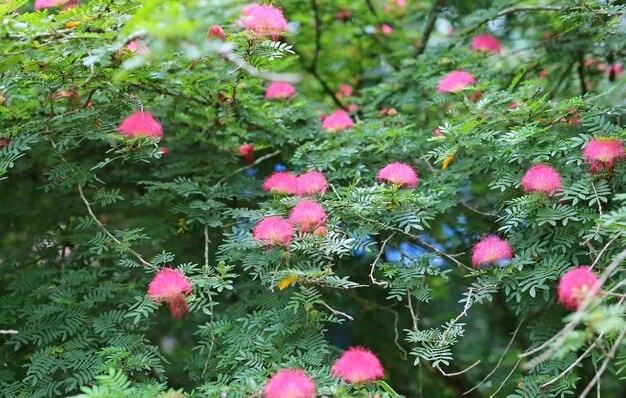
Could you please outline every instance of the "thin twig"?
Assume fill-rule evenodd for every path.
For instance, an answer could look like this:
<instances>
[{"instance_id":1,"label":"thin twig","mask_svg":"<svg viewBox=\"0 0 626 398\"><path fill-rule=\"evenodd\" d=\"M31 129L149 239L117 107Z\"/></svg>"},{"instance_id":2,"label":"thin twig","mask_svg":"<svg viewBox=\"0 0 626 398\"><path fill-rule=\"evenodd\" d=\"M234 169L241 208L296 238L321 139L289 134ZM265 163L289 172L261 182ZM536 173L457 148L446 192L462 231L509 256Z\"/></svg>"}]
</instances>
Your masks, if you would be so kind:
<instances>
[{"instance_id":1,"label":"thin twig","mask_svg":"<svg viewBox=\"0 0 626 398\"><path fill-rule=\"evenodd\" d=\"M265 155L257 159L257 160L250 164L246 166L240 168L228 175L219 180L216 184L220 184L232 177L238 173L244 171L253 167L257 165L263 161L269 158L276 156L276 155L280 154L280 150L277 150L273 152Z\"/></svg>"},{"instance_id":2,"label":"thin twig","mask_svg":"<svg viewBox=\"0 0 626 398\"><path fill-rule=\"evenodd\" d=\"M491 20L513 13L527 11L562 11L568 8L564 6L517 6L513 7L506 8L498 12L495 17L491 18L486 18L482 20L474 26L464 32L464 35L468 35L476 31L483 25Z\"/></svg>"},{"instance_id":3,"label":"thin twig","mask_svg":"<svg viewBox=\"0 0 626 398\"><path fill-rule=\"evenodd\" d=\"M335 315L340 315L350 320L354 320L355 319L351 316L345 313L334 309L324 302L322 301L320 301L321 304L329 310Z\"/></svg>"},{"instance_id":4,"label":"thin twig","mask_svg":"<svg viewBox=\"0 0 626 398\"><path fill-rule=\"evenodd\" d=\"M609 363L615 356L618 349L620 348L622 340L623 340L626 334L626 328L623 328L614 343L611 349L607 355L601 366L596 373L594 377L591 381L583 391L579 398L585 398L591 390L595 384L599 382L602 375L605 371Z\"/></svg>"},{"instance_id":5,"label":"thin twig","mask_svg":"<svg viewBox=\"0 0 626 398\"><path fill-rule=\"evenodd\" d=\"M0 334L18 334L18 331L16 330L9 329L7 330L0 330Z\"/></svg>"},{"instance_id":6,"label":"thin twig","mask_svg":"<svg viewBox=\"0 0 626 398\"><path fill-rule=\"evenodd\" d=\"M590 179L590 182L594 191L594 193L598 207L600 218L602 218L603 212L603 211L600 199L596 188L594 183ZM587 245L594 238L598 235L600 228L600 223L598 223L596 227L596 229L593 235L579 245Z\"/></svg>"},{"instance_id":7,"label":"thin twig","mask_svg":"<svg viewBox=\"0 0 626 398\"><path fill-rule=\"evenodd\" d=\"M519 323L512 335L512 336L507 346L501 355L497 363L490 373L487 374L479 383L469 390L466 391L462 394L464 395L468 394L476 389L487 381L497 370L500 366L502 362L504 357L512 345L521 327L525 320L524 317Z\"/></svg>"},{"instance_id":8,"label":"thin twig","mask_svg":"<svg viewBox=\"0 0 626 398\"><path fill-rule=\"evenodd\" d=\"M482 362L478 359L477 361L468 367L461 371L452 373L447 373L442 369L439 367L437 368L443 376L450 377L461 375L467 372Z\"/></svg>"},{"instance_id":9,"label":"thin twig","mask_svg":"<svg viewBox=\"0 0 626 398\"><path fill-rule=\"evenodd\" d=\"M521 358L519 358L516 363L512 368L511 370L507 376L503 381L495 392L491 395L490 394L490 398L494 398L506 383L511 376L517 368L521 360Z\"/></svg>"},{"instance_id":10,"label":"thin twig","mask_svg":"<svg viewBox=\"0 0 626 398\"><path fill-rule=\"evenodd\" d=\"M394 232L386 239L385 239L381 245L380 251L374 260L371 265L371 268L369 276L371 281L375 284L381 286L385 286L389 283L385 282L380 282L376 280L373 274L375 269L376 264L381 257L384 251L386 245L390 239L392 239L395 234L395 232Z\"/></svg>"}]
</instances>

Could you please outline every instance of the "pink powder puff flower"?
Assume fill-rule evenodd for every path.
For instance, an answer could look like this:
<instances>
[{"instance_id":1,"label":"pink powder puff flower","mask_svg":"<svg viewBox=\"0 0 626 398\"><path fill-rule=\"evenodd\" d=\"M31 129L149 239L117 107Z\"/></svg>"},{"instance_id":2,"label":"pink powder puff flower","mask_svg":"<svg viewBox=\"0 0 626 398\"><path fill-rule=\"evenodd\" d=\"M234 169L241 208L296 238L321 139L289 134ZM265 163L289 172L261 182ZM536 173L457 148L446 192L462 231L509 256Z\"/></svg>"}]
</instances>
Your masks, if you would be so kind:
<instances>
[{"instance_id":1,"label":"pink powder puff flower","mask_svg":"<svg viewBox=\"0 0 626 398\"><path fill-rule=\"evenodd\" d=\"M148 291L148 296L159 304L162 300L169 304L171 314L177 319L180 319L189 312L189 306L184 296L192 292L192 287L185 276L177 270L169 268L163 268L154 277L149 286Z\"/></svg>"},{"instance_id":2,"label":"pink powder puff flower","mask_svg":"<svg viewBox=\"0 0 626 398\"><path fill-rule=\"evenodd\" d=\"M266 89L265 94L265 99L278 98L288 98L292 97L296 94L296 90L291 84L283 82L274 82Z\"/></svg>"},{"instance_id":3,"label":"pink powder puff flower","mask_svg":"<svg viewBox=\"0 0 626 398\"><path fill-rule=\"evenodd\" d=\"M525 192L543 192L550 195L557 191L562 189L562 184L561 177L557 170L547 164L535 164L526 171L521 184Z\"/></svg>"},{"instance_id":4,"label":"pink powder puff flower","mask_svg":"<svg viewBox=\"0 0 626 398\"><path fill-rule=\"evenodd\" d=\"M143 40L139 39L138 39L130 41L126 46L126 49L130 51L131 54L143 54L149 52L149 48L148 47Z\"/></svg>"},{"instance_id":5,"label":"pink powder puff flower","mask_svg":"<svg viewBox=\"0 0 626 398\"><path fill-rule=\"evenodd\" d=\"M548 76L550 73L551 72L547 69L544 69L539 72L538 76L543 78L544 77Z\"/></svg>"},{"instance_id":6,"label":"pink powder puff flower","mask_svg":"<svg viewBox=\"0 0 626 398\"><path fill-rule=\"evenodd\" d=\"M276 172L269 176L263 183L262 188L265 191L275 191L279 194L283 195L292 194L296 194L298 186L298 177L289 172L284 171L282 172Z\"/></svg>"},{"instance_id":7,"label":"pink powder puff flower","mask_svg":"<svg viewBox=\"0 0 626 398\"><path fill-rule=\"evenodd\" d=\"M512 250L508 242L494 235L490 235L475 244L473 248L472 263L475 268L480 268L481 265L488 264L495 264L504 259L511 259L513 254Z\"/></svg>"},{"instance_id":8,"label":"pink powder puff flower","mask_svg":"<svg viewBox=\"0 0 626 398\"><path fill-rule=\"evenodd\" d=\"M265 217L259 222L258 222L253 231L253 236L255 240L264 242L269 247L277 245L281 245L286 246L290 244L294 233L293 225L288 221L278 216Z\"/></svg>"},{"instance_id":9,"label":"pink powder puff flower","mask_svg":"<svg viewBox=\"0 0 626 398\"><path fill-rule=\"evenodd\" d=\"M476 36L472 39L471 47L473 50L480 51L488 52L499 53L501 48L499 40L495 36L485 33L483 33Z\"/></svg>"},{"instance_id":10,"label":"pink powder puff flower","mask_svg":"<svg viewBox=\"0 0 626 398\"><path fill-rule=\"evenodd\" d=\"M140 136L150 136L148 137L156 136L163 137L163 132L161 124L156 120L150 112L146 111L137 111L123 120L123 122L118 126L117 131L129 137Z\"/></svg>"},{"instance_id":11,"label":"pink powder puff flower","mask_svg":"<svg viewBox=\"0 0 626 398\"><path fill-rule=\"evenodd\" d=\"M300 369L282 369L272 375L266 384L263 390L263 398L314 398L316 390L315 383Z\"/></svg>"},{"instance_id":12,"label":"pink powder puff flower","mask_svg":"<svg viewBox=\"0 0 626 398\"><path fill-rule=\"evenodd\" d=\"M275 40L279 37L282 32L286 32L288 28L286 20L281 9L265 4L254 4L246 7L240 12L243 16L242 21L246 30L254 32L257 36L269 35Z\"/></svg>"},{"instance_id":13,"label":"pink powder puff flower","mask_svg":"<svg viewBox=\"0 0 626 398\"><path fill-rule=\"evenodd\" d=\"M348 111L352 112L356 112L361 107L357 104L348 104L347 107Z\"/></svg>"},{"instance_id":14,"label":"pink powder puff flower","mask_svg":"<svg viewBox=\"0 0 626 398\"><path fill-rule=\"evenodd\" d=\"M615 63L617 64L609 65L607 66L605 71L606 75L609 79L613 80L615 77L620 76L623 74L623 67L621 63Z\"/></svg>"},{"instance_id":15,"label":"pink powder puff flower","mask_svg":"<svg viewBox=\"0 0 626 398\"><path fill-rule=\"evenodd\" d=\"M396 2L398 6L403 8L407 6L406 0L396 0Z\"/></svg>"},{"instance_id":16,"label":"pink powder puff flower","mask_svg":"<svg viewBox=\"0 0 626 398\"><path fill-rule=\"evenodd\" d=\"M323 120L323 128L329 131L339 131L347 129L354 127L354 123L348 113L340 109L328 116Z\"/></svg>"},{"instance_id":17,"label":"pink powder puff flower","mask_svg":"<svg viewBox=\"0 0 626 398\"><path fill-rule=\"evenodd\" d=\"M458 93L464 89L468 85L475 83L474 77L469 73L465 71L460 70L456 70L451 72L444 77L440 80L437 87L437 91L443 93L445 92Z\"/></svg>"},{"instance_id":18,"label":"pink powder puff flower","mask_svg":"<svg viewBox=\"0 0 626 398\"><path fill-rule=\"evenodd\" d=\"M508 109L515 109L519 107L519 103L518 102L515 102L511 103L508 107Z\"/></svg>"},{"instance_id":19,"label":"pink powder puff flower","mask_svg":"<svg viewBox=\"0 0 626 398\"><path fill-rule=\"evenodd\" d=\"M238 147L238 151L241 155L245 157L247 163L251 163L253 161L254 145L250 144L245 144Z\"/></svg>"},{"instance_id":20,"label":"pink powder puff flower","mask_svg":"<svg viewBox=\"0 0 626 398\"><path fill-rule=\"evenodd\" d=\"M353 94L353 90L351 86L347 84L343 84L338 87L338 91L336 95L336 97L340 99L343 95L347 96L351 96Z\"/></svg>"},{"instance_id":21,"label":"pink powder puff flower","mask_svg":"<svg viewBox=\"0 0 626 398\"><path fill-rule=\"evenodd\" d=\"M226 37L225 31L223 29L220 25L215 24L211 26L210 26L206 35L207 40L208 39L217 38L223 41Z\"/></svg>"},{"instance_id":22,"label":"pink powder puff flower","mask_svg":"<svg viewBox=\"0 0 626 398\"><path fill-rule=\"evenodd\" d=\"M381 29L384 35L389 35L393 33L393 29L390 25L382 23L384 24L381 25Z\"/></svg>"},{"instance_id":23,"label":"pink powder puff flower","mask_svg":"<svg viewBox=\"0 0 626 398\"><path fill-rule=\"evenodd\" d=\"M159 150L160 154L161 152L163 156L169 154L170 152L170 150L166 147L160 147Z\"/></svg>"},{"instance_id":24,"label":"pink powder puff flower","mask_svg":"<svg viewBox=\"0 0 626 398\"><path fill-rule=\"evenodd\" d=\"M594 288L598 282L598 278L593 273L590 267L586 266L582 266L569 270L560 278L558 286L558 301L571 310L577 310L579 306L584 299L588 292ZM597 290L596 295L599 293Z\"/></svg>"},{"instance_id":25,"label":"pink powder puff flower","mask_svg":"<svg viewBox=\"0 0 626 398\"><path fill-rule=\"evenodd\" d=\"M289 222L299 227L303 232L309 232L312 228L316 227L324 222L326 218L326 214L322 206L315 201L307 199L301 199L291 211L289 217Z\"/></svg>"},{"instance_id":26,"label":"pink powder puff flower","mask_svg":"<svg viewBox=\"0 0 626 398\"><path fill-rule=\"evenodd\" d=\"M318 193L324 194L328 188L328 184L326 179L323 173L316 171L308 171L303 174L298 176L297 181L297 187L296 191L298 195L312 195Z\"/></svg>"},{"instance_id":27,"label":"pink powder puff flower","mask_svg":"<svg viewBox=\"0 0 626 398\"><path fill-rule=\"evenodd\" d=\"M378 171L376 178L378 180L385 180L395 184L416 188L418 184L418 176L414 169L410 165L403 163L395 162L390 164L389 164Z\"/></svg>"},{"instance_id":28,"label":"pink powder puff flower","mask_svg":"<svg viewBox=\"0 0 626 398\"><path fill-rule=\"evenodd\" d=\"M622 140L601 137L597 137L588 142L583 149L583 156L586 162L592 163L593 162L600 162L610 167L612 167L614 160L625 157L624 145Z\"/></svg>"},{"instance_id":29,"label":"pink powder puff flower","mask_svg":"<svg viewBox=\"0 0 626 398\"><path fill-rule=\"evenodd\" d=\"M34 10L38 10L46 8L55 7L59 7L64 6L63 9L71 8L78 4L80 0L36 0L34 7Z\"/></svg>"},{"instance_id":30,"label":"pink powder puff flower","mask_svg":"<svg viewBox=\"0 0 626 398\"><path fill-rule=\"evenodd\" d=\"M342 377L345 381L356 384L369 381L380 379L384 377L384 371L382 365L377 357L371 351L364 348L356 346L357 347L351 347L341 355L339 359L334 364L331 371L332 375Z\"/></svg>"}]
</instances>

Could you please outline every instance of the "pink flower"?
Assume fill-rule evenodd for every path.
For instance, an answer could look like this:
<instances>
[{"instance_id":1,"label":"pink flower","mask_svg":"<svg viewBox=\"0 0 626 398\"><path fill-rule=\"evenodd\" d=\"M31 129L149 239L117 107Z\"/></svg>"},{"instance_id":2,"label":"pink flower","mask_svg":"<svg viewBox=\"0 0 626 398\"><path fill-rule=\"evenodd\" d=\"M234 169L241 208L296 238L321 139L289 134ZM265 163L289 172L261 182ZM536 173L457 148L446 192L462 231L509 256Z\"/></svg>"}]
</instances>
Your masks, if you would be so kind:
<instances>
[{"instance_id":1,"label":"pink flower","mask_svg":"<svg viewBox=\"0 0 626 398\"><path fill-rule=\"evenodd\" d=\"M223 41L226 37L226 35L223 29L220 25L215 24L211 26L210 26L207 33L206 38L209 39L214 38L218 38Z\"/></svg>"},{"instance_id":2,"label":"pink flower","mask_svg":"<svg viewBox=\"0 0 626 398\"><path fill-rule=\"evenodd\" d=\"M294 231L292 224L286 220L278 216L265 217L259 222L258 222L253 231L253 236L255 240L262 241L269 247L277 245L281 245L285 246L289 245L293 237Z\"/></svg>"},{"instance_id":3,"label":"pink flower","mask_svg":"<svg viewBox=\"0 0 626 398\"><path fill-rule=\"evenodd\" d=\"M358 347L351 347L341 355L339 359L334 364L331 371L333 376L338 376L351 383L359 383L384 378L384 371L382 365L377 357L369 350L356 346Z\"/></svg>"},{"instance_id":4,"label":"pink flower","mask_svg":"<svg viewBox=\"0 0 626 398\"><path fill-rule=\"evenodd\" d=\"M62 8L64 9L74 7L80 0L36 0L34 7L34 10L38 10L53 7L57 7L66 6Z\"/></svg>"},{"instance_id":5,"label":"pink flower","mask_svg":"<svg viewBox=\"0 0 626 398\"><path fill-rule=\"evenodd\" d=\"M250 144L245 144L238 147L238 151L241 155L245 157L247 163L251 163L253 159L254 147L254 145Z\"/></svg>"},{"instance_id":6,"label":"pink flower","mask_svg":"<svg viewBox=\"0 0 626 398\"><path fill-rule=\"evenodd\" d=\"M254 4L246 7L240 12L244 17L242 20L246 30L253 31L258 36L263 36L267 35L271 36L274 40L278 38L282 32L286 32L288 28L286 20L281 9L265 4Z\"/></svg>"},{"instance_id":7,"label":"pink flower","mask_svg":"<svg viewBox=\"0 0 626 398\"><path fill-rule=\"evenodd\" d=\"M569 309L572 310L577 310L580 304L584 299L588 292L595 287L598 282L598 278L593 273L590 267L586 266L581 266L576 268L571 269L564 274L559 281L558 288L558 292L559 302Z\"/></svg>"},{"instance_id":8,"label":"pink flower","mask_svg":"<svg viewBox=\"0 0 626 398\"><path fill-rule=\"evenodd\" d=\"M154 118L150 112L144 111L138 111L127 117L118 127L117 131L129 137L138 136L156 136L163 137L163 132L162 127L158 121Z\"/></svg>"},{"instance_id":9,"label":"pink flower","mask_svg":"<svg viewBox=\"0 0 626 398\"><path fill-rule=\"evenodd\" d=\"M169 304L171 314L177 319L181 319L189 310L188 304L184 296L192 292L192 287L185 276L177 270L169 268L163 268L154 277L149 286L148 291L148 296L159 304L163 300Z\"/></svg>"},{"instance_id":10,"label":"pink flower","mask_svg":"<svg viewBox=\"0 0 626 398\"><path fill-rule=\"evenodd\" d=\"M298 177L288 172L275 172L264 181L262 188L265 191L271 191L273 190L282 195L291 194L296 194L298 187Z\"/></svg>"},{"instance_id":11,"label":"pink flower","mask_svg":"<svg viewBox=\"0 0 626 398\"><path fill-rule=\"evenodd\" d=\"M597 137L588 142L583 149L583 156L586 162L593 163L591 170L593 173L600 171L605 166L612 170L613 164L615 159L624 158L625 156L623 141L619 139L614 139L601 137Z\"/></svg>"},{"instance_id":12,"label":"pink flower","mask_svg":"<svg viewBox=\"0 0 626 398\"><path fill-rule=\"evenodd\" d=\"M308 171L301 175L297 177L297 189L296 191L298 195L305 195L310 194L310 195L318 193L324 194L328 187L327 181L323 173L315 171Z\"/></svg>"},{"instance_id":13,"label":"pink flower","mask_svg":"<svg viewBox=\"0 0 626 398\"><path fill-rule=\"evenodd\" d=\"M170 153L170 150L166 147L160 147L158 151L162 153L162 155L166 155Z\"/></svg>"},{"instance_id":14,"label":"pink flower","mask_svg":"<svg viewBox=\"0 0 626 398\"><path fill-rule=\"evenodd\" d=\"M353 90L351 86L347 84L343 84L338 87L338 91L336 95L337 98L342 98L343 95L347 96L351 96L353 94Z\"/></svg>"},{"instance_id":15,"label":"pink flower","mask_svg":"<svg viewBox=\"0 0 626 398\"><path fill-rule=\"evenodd\" d=\"M329 131L339 131L350 128L354 127L354 123L348 113L343 110L336 110L335 112L325 118L323 122L323 128Z\"/></svg>"},{"instance_id":16,"label":"pink flower","mask_svg":"<svg viewBox=\"0 0 626 398\"><path fill-rule=\"evenodd\" d=\"M551 166L547 164L536 164L527 170L522 180L522 186L525 192L543 192L550 195L559 190L562 189L562 183L560 174Z\"/></svg>"},{"instance_id":17,"label":"pink flower","mask_svg":"<svg viewBox=\"0 0 626 398\"><path fill-rule=\"evenodd\" d=\"M148 296L158 303L163 300L167 302L171 301L176 295L183 294L190 294L192 291L192 287L185 276L177 270L169 268L163 268L157 272L150 284L148 290Z\"/></svg>"},{"instance_id":18,"label":"pink flower","mask_svg":"<svg viewBox=\"0 0 626 398\"><path fill-rule=\"evenodd\" d=\"M607 66L605 71L606 75L609 79L613 79L617 76L621 76L623 73L623 67L621 63L615 63L617 64L609 65Z\"/></svg>"},{"instance_id":19,"label":"pink flower","mask_svg":"<svg viewBox=\"0 0 626 398\"><path fill-rule=\"evenodd\" d=\"M440 93L447 92L457 93L461 91L468 85L475 83L474 77L469 73L465 71L460 70L456 70L451 72L439 81L437 88Z\"/></svg>"},{"instance_id":20,"label":"pink flower","mask_svg":"<svg viewBox=\"0 0 626 398\"><path fill-rule=\"evenodd\" d=\"M500 42L497 38L490 34L483 33L473 37L471 47L474 50L481 51L499 53L501 48L500 46Z\"/></svg>"},{"instance_id":21,"label":"pink flower","mask_svg":"<svg viewBox=\"0 0 626 398\"><path fill-rule=\"evenodd\" d=\"M389 164L378 171L376 178L378 180L385 180L395 184L416 187L418 183L418 176L414 169L410 165L403 163L395 162L390 164Z\"/></svg>"},{"instance_id":22,"label":"pink flower","mask_svg":"<svg viewBox=\"0 0 626 398\"><path fill-rule=\"evenodd\" d=\"M514 102L512 103L507 107L510 109L514 109L518 108L519 104L518 102Z\"/></svg>"},{"instance_id":23,"label":"pink flower","mask_svg":"<svg viewBox=\"0 0 626 398\"><path fill-rule=\"evenodd\" d=\"M406 7L406 0L396 0L396 2L398 6L403 8Z\"/></svg>"},{"instance_id":24,"label":"pink flower","mask_svg":"<svg viewBox=\"0 0 626 398\"><path fill-rule=\"evenodd\" d=\"M481 265L490 263L494 264L504 259L512 259L512 250L508 242L494 235L490 235L475 244L473 248L472 263L475 268L480 268Z\"/></svg>"},{"instance_id":25,"label":"pink flower","mask_svg":"<svg viewBox=\"0 0 626 398\"><path fill-rule=\"evenodd\" d=\"M384 24L381 25L381 29L384 35L389 35L393 33L393 29L390 25L382 23Z\"/></svg>"},{"instance_id":26,"label":"pink flower","mask_svg":"<svg viewBox=\"0 0 626 398\"><path fill-rule=\"evenodd\" d=\"M543 78L544 77L548 76L550 73L550 71L548 69L544 69L540 71L538 75Z\"/></svg>"},{"instance_id":27,"label":"pink flower","mask_svg":"<svg viewBox=\"0 0 626 398\"><path fill-rule=\"evenodd\" d=\"M148 47L143 40L138 39L130 41L126 46L126 49L130 51L132 55L133 54L143 54L149 52L149 48Z\"/></svg>"},{"instance_id":28,"label":"pink flower","mask_svg":"<svg viewBox=\"0 0 626 398\"><path fill-rule=\"evenodd\" d=\"M265 96L266 99L277 98L287 98L292 97L296 94L296 90L291 84L283 82L274 82L266 89Z\"/></svg>"},{"instance_id":29,"label":"pink flower","mask_svg":"<svg viewBox=\"0 0 626 398\"><path fill-rule=\"evenodd\" d=\"M326 214L322 206L313 200L305 199L301 199L291 211L289 217L289 222L299 227L302 231L307 232L316 227L324 222L326 218Z\"/></svg>"},{"instance_id":30,"label":"pink flower","mask_svg":"<svg viewBox=\"0 0 626 398\"><path fill-rule=\"evenodd\" d=\"M264 398L314 398L316 390L315 383L305 374L303 370L299 369L294 370L290 369L282 369L274 374L268 381L263 390L263 394Z\"/></svg>"},{"instance_id":31,"label":"pink flower","mask_svg":"<svg viewBox=\"0 0 626 398\"><path fill-rule=\"evenodd\" d=\"M356 112L359 108L359 105L357 104L348 104L347 107L348 111L352 112Z\"/></svg>"}]
</instances>

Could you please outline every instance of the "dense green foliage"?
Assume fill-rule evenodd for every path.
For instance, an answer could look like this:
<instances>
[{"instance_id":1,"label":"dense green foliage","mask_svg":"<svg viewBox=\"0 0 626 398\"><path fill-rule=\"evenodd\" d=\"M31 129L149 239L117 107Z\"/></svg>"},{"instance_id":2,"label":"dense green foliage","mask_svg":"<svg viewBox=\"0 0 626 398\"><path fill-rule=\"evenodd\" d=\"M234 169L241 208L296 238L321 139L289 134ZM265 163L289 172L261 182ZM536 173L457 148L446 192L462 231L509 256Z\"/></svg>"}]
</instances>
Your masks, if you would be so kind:
<instances>
[{"instance_id":1,"label":"dense green foliage","mask_svg":"<svg viewBox=\"0 0 626 398\"><path fill-rule=\"evenodd\" d=\"M10 0L0 7L0 313L0 395L8 397L260 397L267 378L281 367L304 368L322 397L451 397L464 396L557 397L590 394L621 398L626 392L625 296L626 160L592 174L581 153L585 143L598 136L626 139L624 74L612 68L626 57L626 8L623 1L524 1L408 0L405 8L393 0L275 0L289 22L289 33L273 38L249 33L237 21L245 2L228 0L90 0L68 9L50 8L33 12L33 2ZM323 172L330 185L324 195L314 196L328 214L326 235L298 231L289 246L269 248L252 238L253 227L266 215L287 217L299 198L262 191L261 186L277 165L299 174L311 169ZM331 375L331 366L344 348L362 344L377 354L385 368L385 380L353 386ZM177 268L192 282L188 314L179 321L146 294L152 277L163 267ZM592 264L604 292L571 312L558 302L557 283L569 268ZM509 241L515 256L503 266L472 268L472 245L491 233ZM555 194L525 193L520 182L527 168L541 162L552 164L562 175L563 189ZM115 130L126 116L145 108L163 125L164 138L124 137ZM391 162L407 162L419 172L416 189L375 181L377 170ZM478 82L460 93L438 93L437 82L452 70L468 70ZM323 130L320 115L351 106L354 128L336 132ZM266 100L263 93L272 80L295 79L295 97ZM500 53L472 51L470 41L479 32L492 32L503 44ZM133 40L144 40L150 51L132 54L124 47ZM250 143L256 147L252 164L238 153L238 146ZM205 36L213 23L224 27L226 40ZM353 94L335 95L343 84L352 85Z\"/></svg>"}]
</instances>

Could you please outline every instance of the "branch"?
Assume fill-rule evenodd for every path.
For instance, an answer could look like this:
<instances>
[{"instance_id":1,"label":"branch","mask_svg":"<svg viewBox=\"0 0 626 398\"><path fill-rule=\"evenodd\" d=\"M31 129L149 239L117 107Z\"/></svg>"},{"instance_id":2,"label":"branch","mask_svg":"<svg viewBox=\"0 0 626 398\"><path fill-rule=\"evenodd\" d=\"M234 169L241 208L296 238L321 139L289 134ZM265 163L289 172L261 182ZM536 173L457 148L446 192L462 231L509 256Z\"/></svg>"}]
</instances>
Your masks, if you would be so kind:
<instances>
[{"instance_id":1,"label":"branch","mask_svg":"<svg viewBox=\"0 0 626 398\"><path fill-rule=\"evenodd\" d=\"M386 286L388 282L380 282L375 279L373 275L375 268L375 266L378 261L381 257L384 251L386 245L390 239L392 239L395 234L395 232L394 231L386 240L385 239L381 245L380 251L374 260L371 265L371 268L369 276L371 281L375 284L381 286Z\"/></svg>"},{"instance_id":2,"label":"branch","mask_svg":"<svg viewBox=\"0 0 626 398\"><path fill-rule=\"evenodd\" d=\"M419 46L416 53L416 56L420 56L425 50L427 46L428 41L432 33L437 18L441 7L445 4L446 0L434 0L431 5L431 6L424 29L421 36Z\"/></svg>"},{"instance_id":3,"label":"branch","mask_svg":"<svg viewBox=\"0 0 626 398\"><path fill-rule=\"evenodd\" d=\"M623 328L621 332L615 341L610 351L607 355L601 366L591 381L583 391L579 398L585 398L591 390L596 383L599 383L601 377L607 367L609 362L614 358L626 334L626 328Z\"/></svg>"},{"instance_id":4,"label":"branch","mask_svg":"<svg viewBox=\"0 0 626 398\"><path fill-rule=\"evenodd\" d=\"M275 156L279 154L280 154L280 150L277 150L273 152L265 155L257 159L257 160L250 164L246 166L240 168L236 170L232 173L224 177L217 182L216 185L222 183L228 179L232 177L238 173L244 171L257 165L263 161L267 159Z\"/></svg>"},{"instance_id":5,"label":"branch","mask_svg":"<svg viewBox=\"0 0 626 398\"><path fill-rule=\"evenodd\" d=\"M233 52L229 52L220 54L252 76L261 77L272 81L294 83L301 81L302 75L298 73L282 73L261 71L250 64Z\"/></svg>"}]
</instances>

